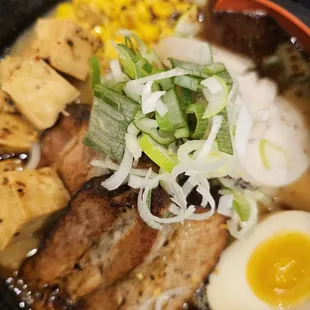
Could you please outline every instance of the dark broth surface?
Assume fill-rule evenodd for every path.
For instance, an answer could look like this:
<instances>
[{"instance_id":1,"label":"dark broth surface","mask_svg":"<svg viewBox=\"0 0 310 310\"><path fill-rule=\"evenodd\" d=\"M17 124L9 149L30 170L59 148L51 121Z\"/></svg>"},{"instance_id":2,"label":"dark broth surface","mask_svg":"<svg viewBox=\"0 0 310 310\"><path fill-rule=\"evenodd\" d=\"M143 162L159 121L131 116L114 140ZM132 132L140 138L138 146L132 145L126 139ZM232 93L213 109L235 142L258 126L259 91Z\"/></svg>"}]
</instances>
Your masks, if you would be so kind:
<instances>
[{"instance_id":1,"label":"dark broth surface","mask_svg":"<svg viewBox=\"0 0 310 310\"><path fill-rule=\"evenodd\" d=\"M265 69L263 65L264 58L274 54L278 46L285 42L290 42L290 37L281 29L277 25L270 17L260 15L258 16L233 13L211 13L210 7L206 13L206 18L202 34L204 38L216 44L248 56L252 58L256 65L256 70L263 76L267 76L273 79L278 83L282 93L289 98L292 103L302 112L306 120L310 123L310 90L309 81L300 85L291 85L282 81L279 77L282 77L281 68L276 67ZM279 206L283 206L310 211L310 196L307 191L310 187L310 173L308 173L295 183L285 188L280 190L276 201ZM10 279L7 286L3 280L0 284L0 309L2 310L19 308L19 302L14 302L14 282L20 290L24 286ZM185 304L183 309L209 309L206 300L203 295L203 288L197 291L196 301ZM20 303L20 308L24 308L24 303ZM7 277L7 273L2 275Z\"/></svg>"}]
</instances>

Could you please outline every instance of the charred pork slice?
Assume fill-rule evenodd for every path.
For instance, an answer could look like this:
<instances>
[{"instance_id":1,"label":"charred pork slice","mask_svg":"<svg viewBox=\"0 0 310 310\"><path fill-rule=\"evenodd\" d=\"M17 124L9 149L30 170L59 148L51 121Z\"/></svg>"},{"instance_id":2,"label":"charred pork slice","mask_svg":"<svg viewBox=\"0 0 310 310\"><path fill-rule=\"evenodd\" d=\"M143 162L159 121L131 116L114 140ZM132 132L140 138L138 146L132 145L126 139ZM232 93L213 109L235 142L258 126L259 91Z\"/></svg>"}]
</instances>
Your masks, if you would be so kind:
<instances>
[{"instance_id":1,"label":"charred pork slice","mask_svg":"<svg viewBox=\"0 0 310 310\"><path fill-rule=\"evenodd\" d=\"M158 231L150 228L139 216L136 208L137 192L129 189L126 185L115 191L108 192L101 185L103 178L94 178L85 185L82 189L72 200L70 208L63 218L59 221L54 229L46 239L37 254L26 261L21 270L22 277L30 287L32 291L39 292L46 286L59 289L59 295L70 303L91 292L101 286L110 285L121 278L143 261L155 242ZM154 198L152 202L152 211L160 215L161 210L166 210L169 204L169 198L162 189L158 189L154 194Z\"/></svg>"},{"instance_id":2,"label":"charred pork slice","mask_svg":"<svg viewBox=\"0 0 310 310\"><path fill-rule=\"evenodd\" d=\"M42 152L40 166L53 166L57 169L67 188L73 195L90 177L92 173L92 168L90 164L91 160L100 156L93 150L83 145L83 140L87 132L90 114L90 105L75 104L67 105L68 116L62 115L56 124L51 128L45 131L41 140L41 150Z\"/></svg>"},{"instance_id":3,"label":"charred pork slice","mask_svg":"<svg viewBox=\"0 0 310 310\"><path fill-rule=\"evenodd\" d=\"M160 232L157 241L145 262L138 267L128 276L123 280L109 287L100 289L86 297L82 302L75 306L75 310L138 310L136 309L152 310L155 308L156 296L170 292L170 297L166 305L165 309L181 309L183 304L191 299L198 287L213 269L221 253L225 247L228 236L226 229L221 228L226 219L218 214L205 221L187 221L184 225L180 224L171 225Z\"/></svg>"}]
</instances>

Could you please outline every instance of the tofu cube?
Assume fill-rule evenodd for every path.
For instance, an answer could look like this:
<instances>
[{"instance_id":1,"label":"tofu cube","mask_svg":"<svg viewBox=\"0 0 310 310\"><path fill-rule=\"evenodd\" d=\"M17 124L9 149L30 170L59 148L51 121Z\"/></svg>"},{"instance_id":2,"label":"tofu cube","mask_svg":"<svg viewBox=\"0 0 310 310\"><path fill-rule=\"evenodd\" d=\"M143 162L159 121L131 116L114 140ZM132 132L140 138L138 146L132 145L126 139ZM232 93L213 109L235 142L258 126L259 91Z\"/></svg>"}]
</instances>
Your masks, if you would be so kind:
<instances>
[{"instance_id":1,"label":"tofu cube","mask_svg":"<svg viewBox=\"0 0 310 310\"><path fill-rule=\"evenodd\" d=\"M64 110L65 106L75 100L79 96L80 92L41 59L37 58L32 58L24 61L21 65L2 86L2 89L9 94L14 101L18 108L35 127L42 130L53 126L58 118L60 112Z\"/></svg>"},{"instance_id":2,"label":"tofu cube","mask_svg":"<svg viewBox=\"0 0 310 310\"><path fill-rule=\"evenodd\" d=\"M37 41L35 43L35 53L40 57L47 60L50 65L57 70L72 76L80 80L85 81L90 72L88 60L95 53L99 46L99 40L91 35L87 30L82 28L78 25L71 21L66 20L44 19L40 19L36 26Z\"/></svg>"},{"instance_id":3,"label":"tofu cube","mask_svg":"<svg viewBox=\"0 0 310 310\"><path fill-rule=\"evenodd\" d=\"M8 94L7 94L3 91L0 88L0 114L1 112L10 113L16 113L18 112L16 107L14 103L11 98L10 98Z\"/></svg>"},{"instance_id":4,"label":"tofu cube","mask_svg":"<svg viewBox=\"0 0 310 310\"><path fill-rule=\"evenodd\" d=\"M39 170L27 170L2 173L0 179L0 197L1 201L0 216L0 250L2 250L14 242L27 239L35 233L42 230L51 217L55 216L55 212L62 210L68 203L70 196L56 172L51 168L44 168Z\"/></svg>"},{"instance_id":5,"label":"tofu cube","mask_svg":"<svg viewBox=\"0 0 310 310\"><path fill-rule=\"evenodd\" d=\"M19 68L25 58L18 56L6 56L0 63L0 84L2 84L8 80L9 78L13 73L15 71Z\"/></svg>"},{"instance_id":6,"label":"tofu cube","mask_svg":"<svg viewBox=\"0 0 310 310\"><path fill-rule=\"evenodd\" d=\"M28 151L31 147L34 142L38 140L38 132L30 122L18 115L6 113L0 113L0 153L10 152L14 152L18 153Z\"/></svg>"}]
</instances>

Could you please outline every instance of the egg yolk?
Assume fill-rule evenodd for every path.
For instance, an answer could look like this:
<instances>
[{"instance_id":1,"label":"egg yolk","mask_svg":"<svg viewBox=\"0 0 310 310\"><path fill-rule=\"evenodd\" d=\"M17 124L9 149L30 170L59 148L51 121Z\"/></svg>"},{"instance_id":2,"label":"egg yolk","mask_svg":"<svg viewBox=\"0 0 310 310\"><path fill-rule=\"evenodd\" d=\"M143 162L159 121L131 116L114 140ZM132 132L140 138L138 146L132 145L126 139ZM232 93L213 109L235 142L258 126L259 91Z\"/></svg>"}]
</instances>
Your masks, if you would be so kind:
<instances>
[{"instance_id":1,"label":"egg yolk","mask_svg":"<svg viewBox=\"0 0 310 310\"><path fill-rule=\"evenodd\" d=\"M253 252L248 262L247 269L247 280L254 294L263 301L273 306L287 307L295 305L310 297L310 236L299 232L286 232L273 237L260 244Z\"/></svg>"}]
</instances>

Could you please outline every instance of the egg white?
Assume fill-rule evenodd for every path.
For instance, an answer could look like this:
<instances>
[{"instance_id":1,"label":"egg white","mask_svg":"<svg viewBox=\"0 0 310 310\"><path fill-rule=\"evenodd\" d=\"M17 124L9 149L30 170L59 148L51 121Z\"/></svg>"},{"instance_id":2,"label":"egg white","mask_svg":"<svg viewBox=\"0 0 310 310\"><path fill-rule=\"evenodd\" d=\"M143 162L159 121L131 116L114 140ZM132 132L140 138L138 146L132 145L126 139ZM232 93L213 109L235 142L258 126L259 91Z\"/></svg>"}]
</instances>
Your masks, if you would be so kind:
<instances>
[{"instance_id":1,"label":"egg white","mask_svg":"<svg viewBox=\"0 0 310 310\"><path fill-rule=\"evenodd\" d=\"M247 281L246 272L247 264L250 257L257 246L267 239L279 233L287 231L298 231L310 235L310 213L302 211L284 211L272 215L257 225L252 233L246 238L236 241L223 252L220 260L215 270L210 276L207 288L207 294L209 303L212 310L268 310L276 308L261 300L253 293ZM302 304L288 308L291 310L310 310L310 300Z\"/></svg>"}]
</instances>

